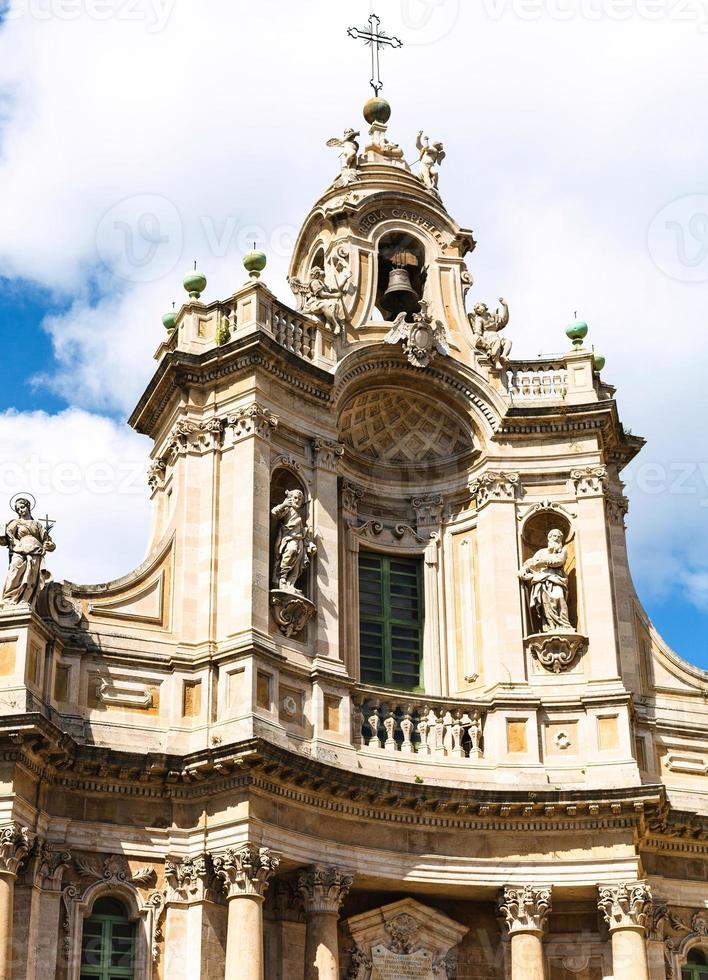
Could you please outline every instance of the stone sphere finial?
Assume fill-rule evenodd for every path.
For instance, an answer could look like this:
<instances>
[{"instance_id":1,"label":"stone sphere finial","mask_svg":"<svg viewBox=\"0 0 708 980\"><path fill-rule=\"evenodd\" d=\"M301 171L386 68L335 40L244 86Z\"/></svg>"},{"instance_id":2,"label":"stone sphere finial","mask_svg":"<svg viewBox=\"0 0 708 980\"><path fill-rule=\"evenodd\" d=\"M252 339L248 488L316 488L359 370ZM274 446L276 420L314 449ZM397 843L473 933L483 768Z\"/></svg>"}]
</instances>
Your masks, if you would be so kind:
<instances>
[{"instance_id":1,"label":"stone sphere finial","mask_svg":"<svg viewBox=\"0 0 708 980\"><path fill-rule=\"evenodd\" d=\"M191 299L199 299L201 294L205 290L207 283L207 279L205 275L197 270L197 264L195 259L194 265L194 269L184 277L183 284Z\"/></svg>"},{"instance_id":2,"label":"stone sphere finial","mask_svg":"<svg viewBox=\"0 0 708 980\"><path fill-rule=\"evenodd\" d=\"M243 260L243 264L251 279L258 279L266 266L267 262L267 256L263 251L256 249L254 241L254 248L245 254Z\"/></svg>"},{"instance_id":3,"label":"stone sphere finial","mask_svg":"<svg viewBox=\"0 0 708 980\"><path fill-rule=\"evenodd\" d=\"M175 308L175 302L172 303L173 308L162 316L162 322L165 328L170 332L174 330L176 326L177 315Z\"/></svg>"},{"instance_id":4,"label":"stone sphere finial","mask_svg":"<svg viewBox=\"0 0 708 980\"><path fill-rule=\"evenodd\" d=\"M566 327L565 333L572 342L574 347L578 348L582 347L584 338L587 336L588 330L588 326L586 322L582 320L575 320Z\"/></svg>"},{"instance_id":5,"label":"stone sphere finial","mask_svg":"<svg viewBox=\"0 0 708 980\"><path fill-rule=\"evenodd\" d=\"M366 121L371 125L375 122L382 124L386 124L390 118L391 114L391 107L387 100L377 95L369 99L364 105L363 114Z\"/></svg>"}]
</instances>

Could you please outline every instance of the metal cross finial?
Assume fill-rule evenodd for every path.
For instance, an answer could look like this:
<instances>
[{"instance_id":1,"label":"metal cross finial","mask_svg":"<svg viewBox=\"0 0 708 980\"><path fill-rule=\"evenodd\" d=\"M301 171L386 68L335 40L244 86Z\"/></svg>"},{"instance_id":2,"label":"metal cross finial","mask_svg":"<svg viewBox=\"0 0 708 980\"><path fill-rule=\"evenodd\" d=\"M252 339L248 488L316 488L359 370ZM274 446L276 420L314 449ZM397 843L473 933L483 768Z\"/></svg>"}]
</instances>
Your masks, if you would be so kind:
<instances>
[{"instance_id":1,"label":"metal cross finial","mask_svg":"<svg viewBox=\"0 0 708 980\"><path fill-rule=\"evenodd\" d=\"M383 85L380 77L379 56L380 47L387 46L399 49L402 45L402 41L395 37L391 37L379 31L380 20L374 13L369 16L369 29L349 28L347 32L349 36L358 39L363 39L371 47L372 75L370 82L377 96Z\"/></svg>"}]
</instances>

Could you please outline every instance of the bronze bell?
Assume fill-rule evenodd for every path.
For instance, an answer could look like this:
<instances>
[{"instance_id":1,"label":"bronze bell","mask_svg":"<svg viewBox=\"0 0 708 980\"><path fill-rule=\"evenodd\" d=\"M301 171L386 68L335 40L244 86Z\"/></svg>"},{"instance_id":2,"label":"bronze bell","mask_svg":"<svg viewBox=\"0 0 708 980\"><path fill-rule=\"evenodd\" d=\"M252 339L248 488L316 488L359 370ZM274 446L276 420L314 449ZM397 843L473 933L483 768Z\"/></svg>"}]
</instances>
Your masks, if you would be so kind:
<instances>
[{"instance_id":1,"label":"bronze bell","mask_svg":"<svg viewBox=\"0 0 708 980\"><path fill-rule=\"evenodd\" d=\"M420 298L411 284L408 269L403 265L394 265L391 270L388 283L384 296L387 306L395 308L396 312L415 312L418 308Z\"/></svg>"}]
</instances>

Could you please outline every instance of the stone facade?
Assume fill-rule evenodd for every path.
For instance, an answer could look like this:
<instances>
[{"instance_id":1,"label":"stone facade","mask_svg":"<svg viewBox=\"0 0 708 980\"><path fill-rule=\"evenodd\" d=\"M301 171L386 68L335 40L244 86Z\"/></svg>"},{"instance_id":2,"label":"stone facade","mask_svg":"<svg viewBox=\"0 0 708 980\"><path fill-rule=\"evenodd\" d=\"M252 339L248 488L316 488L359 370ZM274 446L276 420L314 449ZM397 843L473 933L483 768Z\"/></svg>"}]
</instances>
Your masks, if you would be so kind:
<instances>
[{"instance_id":1,"label":"stone facade","mask_svg":"<svg viewBox=\"0 0 708 980\"><path fill-rule=\"evenodd\" d=\"M289 270L298 310L279 302L256 272L226 300L202 301L193 289L156 356L159 365L129 423L154 441L147 485L155 510L148 558L131 575L96 587L53 583L21 599L7 592L0 614L0 980L79 980L85 923L101 899L116 898L132 923L135 980L324 980L395 977L678 980L690 951L708 947L708 676L670 651L651 625L633 589L627 561L621 470L643 446L620 425L613 391L580 339L564 357L528 362L509 360L508 309L465 308L473 234L456 223L442 204L430 141L420 139L421 173L411 170L379 117L360 156L354 129L345 132L343 169L305 218ZM360 625L360 562L371 555L418 568L421 609L420 672L413 685L367 681Z\"/></svg>"}]
</instances>

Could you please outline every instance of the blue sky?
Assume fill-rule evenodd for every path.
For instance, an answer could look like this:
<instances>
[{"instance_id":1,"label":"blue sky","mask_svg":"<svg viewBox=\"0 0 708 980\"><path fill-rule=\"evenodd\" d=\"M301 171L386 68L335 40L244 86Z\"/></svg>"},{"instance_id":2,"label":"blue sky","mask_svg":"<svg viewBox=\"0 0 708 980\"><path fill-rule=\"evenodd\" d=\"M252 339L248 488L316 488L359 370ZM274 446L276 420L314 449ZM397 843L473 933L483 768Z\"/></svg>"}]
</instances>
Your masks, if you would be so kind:
<instances>
[{"instance_id":1,"label":"blue sky","mask_svg":"<svg viewBox=\"0 0 708 980\"><path fill-rule=\"evenodd\" d=\"M0 323L4 370L0 398L0 495L31 477L41 503L58 518L55 569L72 580L105 580L126 572L141 560L150 521L144 475L149 444L123 423L154 366L152 354L163 334L159 316L182 294L180 279L196 257L209 278L208 297L230 294L243 278L239 258L255 238L270 256L265 281L288 302L285 269L299 223L336 168L336 157L324 142L359 121L368 79L367 54L346 37L346 26L365 22L371 5L359 0L335 8L321 0L245 4L238 0L203 0L197 18L188 0L108 1L100 18L89 0L71 6L68 0L24 0L10 4L0 30L0 271ZM421 126L447 145L440 185L446 205L460 223L474 229L479 245L469 263L476 280L471 299L509 299L515 355L565 349L564 326L576 308L590 322L590 338L607 355L606 379L617 385L622 420L649 442L627 475L631 563L638 591L661 634L681 655L708 670L708 456L703 422L708 333L705 328L708 287L708 135L701 123L708 72L706 20L702 5L667 5L652 19L635 3L627 20L609 0L588 4L538 5L537 15L524 0L382 0L376 7L386 28L405 39L406 47L383 57L385 93L394 106L390 133L410 151ZM161 235L135 223L144 213L155 216Z\"/></svg>"}]
</instances>

